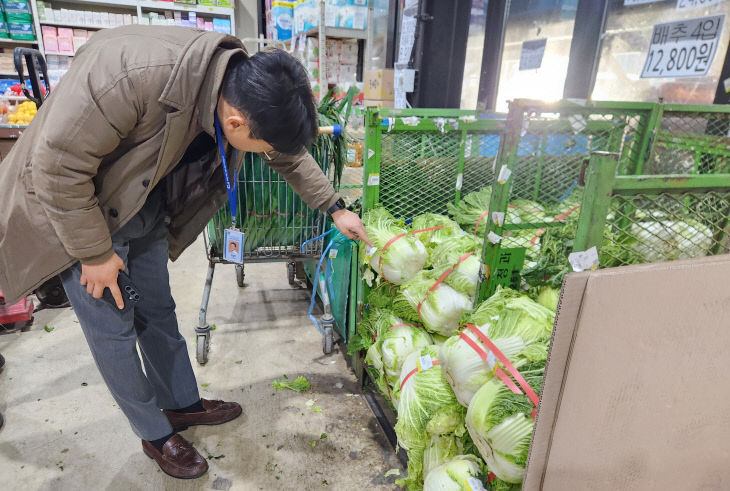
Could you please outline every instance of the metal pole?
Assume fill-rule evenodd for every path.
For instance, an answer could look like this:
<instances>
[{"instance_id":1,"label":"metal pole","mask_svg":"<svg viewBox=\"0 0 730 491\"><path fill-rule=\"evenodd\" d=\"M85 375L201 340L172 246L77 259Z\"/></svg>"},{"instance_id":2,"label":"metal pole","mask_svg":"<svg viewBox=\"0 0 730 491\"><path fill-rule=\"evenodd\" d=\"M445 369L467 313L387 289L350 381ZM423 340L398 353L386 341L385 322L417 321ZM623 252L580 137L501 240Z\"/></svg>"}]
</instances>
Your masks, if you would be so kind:
<instances>
[{"instance_id":1,"label":"metal pole","mask_svg":"<svg viewBox=\"0 0 730 491\"><path fill-rule=\"evenodd\" d=\"M320 16L318 32L319 32L319 61L320 83L320 101L323 100L328 91L328 84L326 56L326 44L325 9L326 7L325 0L320 0Z\"/></svg>"},{"instance_id":2,"label":"metal pole","mask_svg":"<svg viewBox=\"0 0 730 491\"><path fill-rule=\"evenodd\" d=\"M618 164L619 154L601 151L592 152L586 172L585 186L573 251L584 251L594 246L601 248L605 226Z\"/></svg>"}]
</instances>

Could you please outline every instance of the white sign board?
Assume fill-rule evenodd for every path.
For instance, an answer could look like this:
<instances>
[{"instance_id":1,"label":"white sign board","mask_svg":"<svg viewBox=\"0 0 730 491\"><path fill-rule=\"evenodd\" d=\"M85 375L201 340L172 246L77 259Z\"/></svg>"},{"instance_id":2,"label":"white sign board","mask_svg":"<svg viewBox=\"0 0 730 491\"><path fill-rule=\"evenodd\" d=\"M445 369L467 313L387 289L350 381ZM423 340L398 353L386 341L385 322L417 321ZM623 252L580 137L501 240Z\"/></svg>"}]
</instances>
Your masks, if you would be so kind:
<instances>
[{"instance_id":1,"label":"white sign board","mask_svg":"<svg viewBox=\"0 0 730 491\"><path fill-rule=\"evenodd\" d=\"M645 64L641 74L641 78L700 77L706 75L713 61L723 27L724 15L713 16L659 24L654 26Z\"/></svg>"},{"instance_id":2,"label":"white sign board","mask_svg":"<svg viewBox=\"0 0 730 491\"><path fill-rule=\"evenodd\" d=\"M525 41L522 44L519 68L520 71L525 70L538 69L540 68L545 50L547 38Z\"/></svg>"},{"instance_id":3,"label":"white sign board","mask_svg":"<svg viewBox=\"0 0 730 491\"><path fill-rule=\"evenodd\" d=\"M686 9L700 7L705 7L717 4L722 2L725 0L677 0L676 9Z\"/></svg>"}]
</instances>

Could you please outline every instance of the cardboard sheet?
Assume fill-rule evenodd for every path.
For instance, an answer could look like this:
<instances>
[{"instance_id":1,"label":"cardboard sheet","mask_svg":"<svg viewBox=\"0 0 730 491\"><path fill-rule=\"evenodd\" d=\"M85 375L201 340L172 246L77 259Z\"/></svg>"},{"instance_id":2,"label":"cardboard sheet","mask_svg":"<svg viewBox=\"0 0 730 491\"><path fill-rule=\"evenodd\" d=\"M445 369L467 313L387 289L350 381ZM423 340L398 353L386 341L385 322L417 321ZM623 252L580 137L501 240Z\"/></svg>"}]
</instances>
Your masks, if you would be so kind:
<instances>
[{"instance_id":1,"label":"cardboard sheet","mask_svg":"<svg viewBox=\"0 0 730 491\"><path fill-rule=\"evenodd\" d=\"M730 359L730 255L573 274L566 277L552 342L524 485L524 490L623 490L730 489L730 413L730 382L727 376Z\"/></svg>"}]
</instances>

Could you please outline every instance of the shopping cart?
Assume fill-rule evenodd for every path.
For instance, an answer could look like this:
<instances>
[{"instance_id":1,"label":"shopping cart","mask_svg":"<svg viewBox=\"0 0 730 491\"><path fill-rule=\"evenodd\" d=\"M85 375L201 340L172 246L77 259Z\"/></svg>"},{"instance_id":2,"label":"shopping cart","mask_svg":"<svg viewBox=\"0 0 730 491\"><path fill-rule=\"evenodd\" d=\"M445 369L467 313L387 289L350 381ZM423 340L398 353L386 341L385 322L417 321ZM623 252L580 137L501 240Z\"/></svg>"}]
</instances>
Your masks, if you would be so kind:
<instances>
[{"instance_id":1,"label":"shopping cart","mask_svg":"<svg viewBox=\"0 0 730 491\"><path fill-rule=\"evenodd\" d=\"M224 206L208 224L204 236L208 267L196 332L196 357L199 364L207 363L210 344L211 327L207 322L207 309L216 264L235 264L237 285L244 288L246 263L267 262L286 262L289 285L297 285L299 281L307 281L303 261L317 261L321 256L325 238L311 240L323 234L326 226L326 215L316 210L311 210L288 185L281 176L274 171L255 153L246 153L238 178L238 226L245 233L242 254L243 263L239 264L226 261L223 257L223 249L225 229L231 227L231 216L229 206ZM340 136L342 128L338 125L320 128L319 133ZM330 159L327 154L318 163L326 175L330 175Z\"/></svg>"}]
</instances>

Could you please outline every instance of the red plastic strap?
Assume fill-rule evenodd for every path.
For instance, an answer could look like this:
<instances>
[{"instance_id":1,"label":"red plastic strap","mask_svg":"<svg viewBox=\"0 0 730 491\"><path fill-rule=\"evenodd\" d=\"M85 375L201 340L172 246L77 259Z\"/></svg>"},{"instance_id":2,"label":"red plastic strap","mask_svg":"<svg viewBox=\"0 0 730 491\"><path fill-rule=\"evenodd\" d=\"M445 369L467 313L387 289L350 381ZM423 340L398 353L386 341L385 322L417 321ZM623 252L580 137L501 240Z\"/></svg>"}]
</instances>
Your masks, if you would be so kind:
<instances>
[{"instance_id":1,"label":"red plastic strap","mask_svg":"<svg viewBox=\"0 0 730 491\"><path fill-rule=\"evenodd\" d=\"M488 477L488 481L489 483L493 482L496 478L496 475L494 473L490 472L487 477Z\"/></svg>"},{"instance_id":2,"label":"red plastic strap","mask_svg":"<svg viewBox=\"0 0 730 491\"><path fill-rule=\"evenodd\" d=\"M523 393L517 386L501 369L498 365L495 365L494 373L514 394L521 394ZM459 335L469 346L477 352L484 362L487 362L487 353L473 340L463 332Z\"/></svg>"},{"instance_id":3,"label":"red plastic strap","mask_svg":"<svg viewBox=\"0 0 730 491\"><path fill-rule=\"evenodd\" d=\"M494 345L490 339L486 336L473 324L466 324L466 326L473 331L476 335L498 359L512 376L535 406L536 408L539 404L539 398L532 388L520 373L503 353ZM533 415L536 413L533 410Z\"/></svg>"},{"instance_id":4,"label":"red plastic strap","mask_svg":"<svg viewBox=\"0 0 730 491\"><path fill-rule=\"evenodd\" d=\"M450 274L465 260L473 253L466 253L460 257L456 264L447 269L435 283L429 289L426 293L423 300L419 303L416 309L420 319L420 311L423 303L427 298L429 293L435 290L448 276Z\"/></svg>"},{"instance_id":5,"label":"red plastic strap","mask_svg":"<svg viewBox=\"0 0 730 491\"><path fill-rule=\"evenodd\" d=\"M400 386L401 390L402 390L406 382L407 382L409 378L419 371L419 369L415 367L412 371L407 374ZM432 360L432 365L437 366L435 365L439 365L439 361L437 360Z\"/></svg>"},{"instance_id":6,"label":"red plastic strap","mask_svg":"<svg viewBox=\"0 0 730 491\"><path fill-rule=\"evenodd\" d=\"M581 206L577 205L572 208L554 218L552 221L554 222L562 220L566 218ZM538 230L538 231L529 244L535 245L540 236L546 231L545 227Z\"/></svg>"},{"instance_id":7,"label":"red plastic strap","mask_svg":"<svg viewBox=\"0 0 730 491\"><path fill-rule=\"evenodd\" d=\"M486 211L482 213L476 223L473 236L474 235L477 236L478 227L481 221L488 215L489 211L490 210L486 210Z\"/></svg>"}]
</instances>

